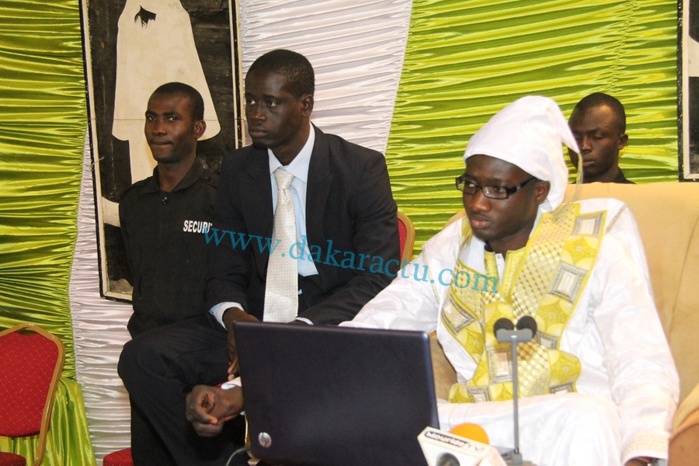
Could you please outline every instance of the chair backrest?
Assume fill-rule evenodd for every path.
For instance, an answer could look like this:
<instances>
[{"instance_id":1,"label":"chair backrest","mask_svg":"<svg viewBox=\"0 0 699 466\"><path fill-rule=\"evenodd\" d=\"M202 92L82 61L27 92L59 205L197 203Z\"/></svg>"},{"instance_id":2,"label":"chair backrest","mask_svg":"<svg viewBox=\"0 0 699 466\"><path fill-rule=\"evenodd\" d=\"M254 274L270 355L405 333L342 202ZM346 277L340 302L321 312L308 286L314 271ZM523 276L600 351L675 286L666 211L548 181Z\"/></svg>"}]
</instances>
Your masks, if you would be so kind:
<instances>
[{"instance_id":1,"label":"chair backrest","mask_svg":"<svg viewBox=\"0 0 699 466\"><path fill-rule=\"evenodd\" d=\"M397 214L398 218L398 225L400 241L400 257L401 261L405 260L409 262L412 258L415 238L415 229L409 217L404 213L399 210Z\"/></svg>"},{"instance_id":2,"label":"chair backrest","mask_svg":"<svg viewBox=\"0 0 699 466\"><path fill-rule=\"evenodd\" d=\"M46 437L51 417L56 387L62 371L65 355L65 347L59 339L45 330L33 324L25 323L0 332L0 409L3 413L0 417L0 435L7 437L15 437L39 434L37 443L35 464L40 464L45 452Z\"/></svg>"}]
</instances>

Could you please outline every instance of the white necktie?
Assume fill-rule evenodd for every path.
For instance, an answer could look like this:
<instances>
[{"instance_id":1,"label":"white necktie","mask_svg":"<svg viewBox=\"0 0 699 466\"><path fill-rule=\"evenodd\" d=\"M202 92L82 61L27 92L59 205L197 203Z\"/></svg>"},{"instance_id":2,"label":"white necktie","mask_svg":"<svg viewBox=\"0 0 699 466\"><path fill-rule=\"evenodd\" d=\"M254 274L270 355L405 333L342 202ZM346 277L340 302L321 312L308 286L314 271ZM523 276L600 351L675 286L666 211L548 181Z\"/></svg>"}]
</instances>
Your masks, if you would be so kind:
<instances>
[{"instance_id":1,"label":"white necktie","mask_svg":"<svg viewBox=\"0 0 699 466\"><path fill-rule=\"evenodd\" d=\"M297 316L298 302L298 265L296 259L290 257L289 253L292 246L296 241L296 226L293 202L290 189L294 176L280 167L274 173L278 189L277 202L274 218L273 243L279 242L269 259L267 272L263 321L276 322L290 322Z\"/></svg>"}]
</instances>

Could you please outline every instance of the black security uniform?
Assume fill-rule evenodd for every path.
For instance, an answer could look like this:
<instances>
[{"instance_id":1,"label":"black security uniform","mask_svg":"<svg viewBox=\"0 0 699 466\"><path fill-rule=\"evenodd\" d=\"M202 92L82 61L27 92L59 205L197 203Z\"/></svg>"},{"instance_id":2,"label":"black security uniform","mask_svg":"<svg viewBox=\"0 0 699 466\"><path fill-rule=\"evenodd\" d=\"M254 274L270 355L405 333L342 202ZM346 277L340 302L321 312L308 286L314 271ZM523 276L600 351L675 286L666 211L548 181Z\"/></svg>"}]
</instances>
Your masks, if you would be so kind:
<instances>
[{"instance_id":1,"label":"black security uniform","mask_svg":"<svg viewBox=\"0 0 699 466\"><path fill-rule=\"evenodd\" d=\"M129 266L133 277L133 314L128 323L128 331L134 336L154 328L202 314L205 295L206 255L205 235L212 222L214 201L219 177L212 174L197 161L172 192L163 192L159 189L157 166L154 171L154 175L131 186L122 196L119 207L121 228Z\"/></svg>"},{"instance_id":2,"label":"black security uniform","mask_svg":"<svg viewBox=\"0 0 699 466\"><path fill-rule=\"evenodd\" d=\"M612 182L613 183L628 184L636 184L632 181L627 179L623 173L623 172L620 168L617 175Z\"/></svg>"}]
</instances>

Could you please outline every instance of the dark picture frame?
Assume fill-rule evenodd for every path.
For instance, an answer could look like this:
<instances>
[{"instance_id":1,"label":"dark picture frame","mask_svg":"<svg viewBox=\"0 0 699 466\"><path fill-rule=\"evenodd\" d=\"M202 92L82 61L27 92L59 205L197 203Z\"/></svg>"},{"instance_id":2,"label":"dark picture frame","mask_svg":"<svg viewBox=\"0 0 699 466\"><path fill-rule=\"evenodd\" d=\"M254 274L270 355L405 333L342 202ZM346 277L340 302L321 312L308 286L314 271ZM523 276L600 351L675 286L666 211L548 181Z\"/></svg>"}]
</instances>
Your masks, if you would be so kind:
<instances>
[{"instance_id":1,"label":"dark picture frame","mask_svg":"<svg viewBox=\"0 0 699 466\"><path fill-rule=\"evenodd\" d=\"M680 131L680 176L682 180L699 180L699 0L682 0L678 2L680 17L679 39L680 61L680 73L679 86L681 126Z\"/></svg>"},{"instance_id":2,"label":"dark picture frame","mask_svg":"<svg viewBox=\"0 0 699 466\"><path fill-rule=\"evenodd\" d=\"M238 32L238 9L236 0L81 0L82 30L89 112L89 126L93 172L101 293L103 297L127 301L131 299L131 278L118 224L118 203L121 195L132 183L151 175L154 164L143 135L144 114L148 97L156 87L170 81L182 81L198 89L204 98L207 129L197 145L198 157L206 167L218 174L223 155L240 146L243 141L241 119L241 56Z\"/></svg>"}]
</instances>

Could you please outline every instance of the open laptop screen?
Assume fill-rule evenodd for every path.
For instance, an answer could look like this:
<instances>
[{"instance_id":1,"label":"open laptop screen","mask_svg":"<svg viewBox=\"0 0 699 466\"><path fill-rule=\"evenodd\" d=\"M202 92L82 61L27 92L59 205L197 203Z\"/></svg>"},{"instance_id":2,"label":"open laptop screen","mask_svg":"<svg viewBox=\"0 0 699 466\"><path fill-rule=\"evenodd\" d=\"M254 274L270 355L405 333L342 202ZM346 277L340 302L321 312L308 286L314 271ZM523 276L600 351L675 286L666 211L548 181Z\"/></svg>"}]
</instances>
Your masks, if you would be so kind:
<instances>
[{"instance_id":1,"label":"open laptop screen","mask_svg":"<svg viewBox=\"0 0 699 466\"><path fill-rule=\"evenodd\" d=\"M270 463L334 466L375 465L426 465L417 437L426 426L439 427L428 336L422 332L245 322L238 322L235 328L241 376L252 451L255 456Z\"/></svg>"}]
</instances>

